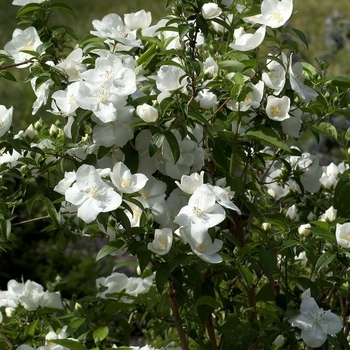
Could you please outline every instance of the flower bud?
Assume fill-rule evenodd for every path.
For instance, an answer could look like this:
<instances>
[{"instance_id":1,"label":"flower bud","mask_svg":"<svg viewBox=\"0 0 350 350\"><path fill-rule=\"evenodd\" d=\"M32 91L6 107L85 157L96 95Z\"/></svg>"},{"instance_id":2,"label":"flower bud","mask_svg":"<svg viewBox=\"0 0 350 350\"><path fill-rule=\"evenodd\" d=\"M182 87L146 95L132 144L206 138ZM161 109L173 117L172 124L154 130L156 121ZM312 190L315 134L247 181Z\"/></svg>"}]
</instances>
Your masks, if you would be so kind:
<instances>
[{"instance_id":1,"label":"flower bud","mask_svg":"<svg viewBox=\"0 0 350 350\"><path fill-rule=\"evenodd\" d=\"M314 213L310 212L307 217L307 220L311 222L312 221L316 220L316 215Z\"/></svg>"},{"instance_id":2,"label":"flower bud","mask_svg":"<svg viewBox=\"0 0 350 350\"><path fill-rule=\"evenodd\" d=\"M299 218L296 206L295 205L291 205L293 206L289 207L286 213L287 220L288 219L292 221L300 220L299 219Z\"/></svg>"},{"instance_id":3,"label":"flower bud","mask_svg":"<svg viewBox=\"0 0 350 350\"><path fill-rule=\"evenodd\" d=\"M52 124L49 130L49 132L50 136L55 137L57 137L59 133L59 129L56 125Z\"/></svg>"},{"instance_id":4,"label":"flower bud","mask_svg":"<svg viewBox=\"0 0 350 350\"><path fill-rule=\"evenodd\" d=\"M13 314L13 313L15 310L15 308L11 307L6 307L5 309L5 313L8 318L11 318Z\"/></svg>"},{"instance_id":5,"label":"flower bud","mask_svg":"<svg viewBox=\"0 0 350 350\"><path fill-rule=\"evenodd\" d=\"M212 19L218 17L222 12L221 8L216 4L214 3L207 3L203 5L202 10L202 14L205 19Z\"/></svg>"},{"instance_id":6,"label":"flower bud","mask_svg":"<svg viewBox=\"0 0 350 350\"><path fill-rule=\"evenodd\" d=\"M280 335L278 336L277 336L273 343L273 345L275 345L277 347L282 347L284 345L285 339L283 336L284 335Z\"/></svg>"},{"instance_id":7,"label":"flower bud","mask_svg":"<svg viewBox=\"0 0 350 350\"><path fill-rule=\"evenodd\" d=\"M305 237L309 236L311 232L309 228L311 228L311 225L309 224L303 224L305 225L300 225L298 229L298 230L299 235L301 235Z\"/></svg>"},{"instance_id":8,"label":"flower bud","mask_svg":"<svg viewBox=\"0 0 350 350\"><path fill-rule=\"evenodd\" d=\"M137 107L136 111L139 117L146 122L150 123L151 122L155 122L158 118L158 111L156 108L145 103L144 104L137 106Z\"/></svg>"},{"instance_id":9,"label":"flower bud","mask_svg":"<svg viewBox=\"0 0 350 350\"><path fill-rule=\"evenodd\" d=\"M34 126L35 130L40 130L42 128L43 124L42 119L40 119L36 122L35 122Z\"/></svg>"},{"instance_id":10,"label":"flower bud","mask_svg":"<svg viewBox=\"0 0 350 350\"><path fill-rule=\"evenodd\" d=\"M325 215L325 220L329 222L333 222L336 219L337 215L337 211L332 205L330 208L326 210Z\"/></svg>"},{"instance_id":11,"label":"flower bud","mask_svg":"<svg viewBox=\"0 0 350 350\"><path fill-rule=\"evenodd\" d=\"M37 133L33 125L34 124L30 124L26 130L25 129L24 135L28 137L29 139L33 139L36 135Z\"/></svg>"},{"instance_id":12,"label":"flower bud","mask_svg":"<svg viewBox=\"0 0 350 350\"><path fill-rule=\"evenodd\" d=\"M266 222L264 222L261 227L263 231L267 232L271 230L271 224Z\"/></svg>"}]
</instances>

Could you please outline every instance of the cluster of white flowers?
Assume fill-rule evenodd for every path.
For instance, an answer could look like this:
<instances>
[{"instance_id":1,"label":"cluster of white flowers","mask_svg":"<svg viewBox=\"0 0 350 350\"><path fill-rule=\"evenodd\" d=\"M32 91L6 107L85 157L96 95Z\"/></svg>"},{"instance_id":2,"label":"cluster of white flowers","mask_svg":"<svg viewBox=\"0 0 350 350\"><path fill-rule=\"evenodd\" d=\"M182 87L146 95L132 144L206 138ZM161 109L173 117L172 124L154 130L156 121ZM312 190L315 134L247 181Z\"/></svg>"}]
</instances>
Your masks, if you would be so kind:
<instances>
[{"instance_id":1,"label":"cluster of white flowers","mask_svg":"<svg viewBox=\"0 0 350 350\"><path fill-rule=\"evenodd\" d=\"M101 298L118 299L118 296L112 294L123 293L122 301L131 303L134 300L127 296L135 297L140 294L148 292L152 284L154 277L153 275L145 278L129 277L122 273L116 272L107 277L101 277L96 280L96 284L97 288L104 287L102 291L96 295Z\"/></svg>"},{"instance_id":2,"label":"cluster of white flowers","mask_svg":"<svg viewBox=\"0 0 350 350\"><path fill-rule=\"evenodd\" d=\"M15 309L18 305L22 305L26 310L31 311L38 309L40 307L45 307L57 309L62 309L63 307L61 300L60 294L58 292L54 292L44 291L44 287L37 283L30 280L28 280L24 283L20 283L14 280L9 280L6 291L0 291L0 307L3 306L5 307L7 313L11 314L11 310Z\"/></svg>"}]
</instances>

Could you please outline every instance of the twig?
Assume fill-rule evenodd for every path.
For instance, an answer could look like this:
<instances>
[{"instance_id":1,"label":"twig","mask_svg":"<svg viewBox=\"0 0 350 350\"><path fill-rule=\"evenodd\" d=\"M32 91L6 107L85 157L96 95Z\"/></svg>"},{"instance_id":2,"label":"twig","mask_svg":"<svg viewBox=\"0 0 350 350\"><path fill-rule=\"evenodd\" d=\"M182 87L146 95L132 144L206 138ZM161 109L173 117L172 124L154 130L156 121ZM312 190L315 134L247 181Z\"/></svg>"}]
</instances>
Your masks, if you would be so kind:
<instances>
[{"instance_id":1,"label":"twig","mask_svg":"<svg viewBox=\"0 0 350 350\"><path fill-rule=\"evenodd\" d=\"M212 346L212 349L215 350L219 350L219 349L216 342L216 338L214 330L213 322L212 318L212 314L210 314L207 318L205 322L207 336Z\"/></svg>"},{"instance_id":2,"label":"twig","mask_svg":"<svg viewBox=\"0 0 350 350\"><path fill-rule=\"evenodd\" d=\"M9 348L10 349L14 348L13 347L13 345L5 334L1 333L0 332L0 337L4 339L5 342Z\"/></svg>"},{"instance_id":3,"label":"twig","mask_svg":"<svg viewBox=\"0 0 350 350\"><path fill-rule=\"evenodd\" d=\"M177 299L176 300L177 293L174 288L173 283L173 279L171 278L169 282L168 293L169 298L172 311L174 320L179 337L181 344L181 346L182 350L188 350L188 346L185 332L182 325L178 306Z\"/></svg>"}]
</instances>

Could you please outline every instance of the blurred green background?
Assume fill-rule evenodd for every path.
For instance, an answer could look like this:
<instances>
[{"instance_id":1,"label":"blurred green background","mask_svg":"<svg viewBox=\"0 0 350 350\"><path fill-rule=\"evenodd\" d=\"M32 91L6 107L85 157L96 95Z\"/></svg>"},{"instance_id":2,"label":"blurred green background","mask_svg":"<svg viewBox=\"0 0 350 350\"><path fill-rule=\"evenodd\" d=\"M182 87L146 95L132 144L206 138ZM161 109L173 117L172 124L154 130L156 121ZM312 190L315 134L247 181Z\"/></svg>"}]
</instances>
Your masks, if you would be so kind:
<instances>
[{"instance_id":1,"label":"blurred green background","mask_svg":"<svg viewBox=\"0 0 350 350\"><path fill-rule=\"evenodd\" d=\"M7 280L11 278L20 278L22 274L25 279L29 278L43 284L54 279L57 273L62 274L71 287L78 295L86 293L86 288L97 275L109 274L114 263L105 259L98 265L94 264L94 252L89 252L91 248L79 241L77 245L85 251L83 260L80 252L76 249L69 249L64 254L55 246L54 237L49 238L46 234L40 233L41 225L30 225L17 230L18 239L12 252L0 252L0 289L5 289ZM291 26L304 32L309 40L309 51L300 46L299 58L314 64L317 57L330 63L329 74L349 76L350 70L349 60L350 40L350 0L325 1L315 0L294 0L294 7L295 13L290 22ZM77 14L77 20L65 13L58 13L55 21L72 27L79 37L87 36L92 28L92 19L102 19L107 13L118 13L122 18L124 13L136 12L141 9L152 12L154 25L165 12L165 0L101 0L97 1L87 0L58 0L71 6ZM19 84L4 80L0 80L0 103L7 107L14 106L14 124L18 126L28 125L28 120L31 113L31 107L35 97L29 84ZM15 15L19 7L11 5L12 0L0 0L0 46L2 47L12 38L12 33L17 26ZM44 117L48 115L45 109L30 120L35 121L40 116ZM24 75L12 70L20 82Z\"/></svg>"}]
</instances>

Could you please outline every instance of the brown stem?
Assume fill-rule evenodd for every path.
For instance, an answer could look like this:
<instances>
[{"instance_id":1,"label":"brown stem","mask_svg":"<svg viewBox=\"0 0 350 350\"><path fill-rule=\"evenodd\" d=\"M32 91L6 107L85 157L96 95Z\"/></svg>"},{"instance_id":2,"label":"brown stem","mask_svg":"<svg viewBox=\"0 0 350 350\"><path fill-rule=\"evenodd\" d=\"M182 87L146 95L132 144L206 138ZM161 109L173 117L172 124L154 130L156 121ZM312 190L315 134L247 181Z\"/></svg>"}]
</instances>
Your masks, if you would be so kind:
<instances>
[{"instance_id":1,"label":"brown stem","mask_svg":"<svg viewBox=\"0 0 350 350\"><path fill-rule=\"evenodd\" d=\"M256 300L255 287L253 286L251 287L247 287L248 297L248 302L249 306L252 310L249 312L250 316L249 316L251 320L255 321L257 317L256 308ZM253 339L250 345L249 350L259 350L259 343L258 339Z\"/></svg>"},{"instance_id":2,"label":"brown stem","mask_svg":"<svg viewBox=\"0 0 350 350\"><path fill-rule=\"evenodd\" d=\"M174 320L179 337L181 345L182 350L188 350L188 345L186 335L182 325L177 301L176 296L177 298L177 293L173 285L173 279L170 279L169 284L168 290L168 294L172 311Z\"/></svg>"},{"instance_id":3,"label":"brown stem","mask_svg":"<svg viewBox=\"0 0 350 350\"><path fill-rule=\"evenodd\" d=\"M20 63L19 63L6 66L2 66L1 65L0 70L2 70L8 69L16 67L26 64L30 63L28 62L30 61L25 61Z\"/></svg>"},{"instance_id":4,"label":"brown stem","mask_svg":"<svg viewBox=\"0 0 350 350\"><path fill-rule=\"evenodd\" d=\"M6 335L2 333L0 333L0 337L2 338L9 348L10 349L14 348L13 347L12 343L10 341Z\"/></svg>"},{"instance_id":5,"label":"brown stem","mask_svg":"<svg viewBox=\"0 0 350 350\"><path fill-rule=\"evenodd\" d=\"M205 322L205 324L207 336L212 346L212 349L215 350L219 350L219 349L217 345L216 338L214 330L213 322L212 318L212 314L210 314L207 318Z\"/></svg>"}]
</instances>

